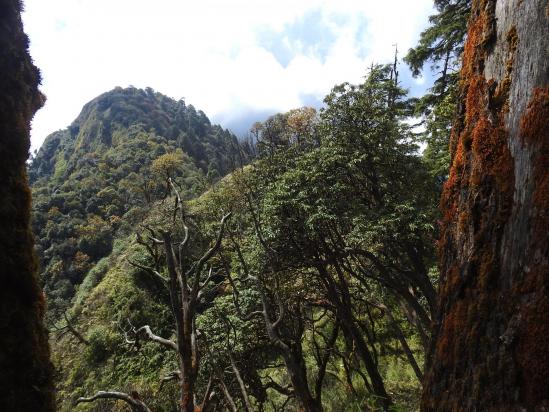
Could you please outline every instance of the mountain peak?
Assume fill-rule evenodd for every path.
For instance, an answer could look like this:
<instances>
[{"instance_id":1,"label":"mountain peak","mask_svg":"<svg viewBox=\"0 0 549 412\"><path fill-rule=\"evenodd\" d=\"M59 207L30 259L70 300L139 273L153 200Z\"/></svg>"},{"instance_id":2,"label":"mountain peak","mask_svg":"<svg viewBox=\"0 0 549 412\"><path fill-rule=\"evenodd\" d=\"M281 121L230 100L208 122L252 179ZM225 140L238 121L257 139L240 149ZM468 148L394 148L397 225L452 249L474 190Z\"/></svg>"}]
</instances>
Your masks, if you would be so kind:
<instances>
[{"instance_id":1,"label":"mountain peak","mask_svg":"<svg viewBox=\"0 0 549 412\"><path fill-rule=\"evenodd\" d=\"M74 167L78 159L87 154L103 152L124 142L139 130L159 137L167 142L171 141L197 161L197 166L207 170L209 161L205 159L206 146L218 146L237 139L234 135L216 125L212 126L211 122L203 112L195 109L192 105L187 105L183 99L176 100L155 91L151 88L140 89L133 87L117 87L98 96L85 104L77 118L65 129L53 133L46 138L30 168L31 182L41 177L50 177L55 175L59 156L62 155L68 166ZM227 170L219 170L221 175ZM61 174L57 173L60 179Z\"/></svg>"}]
</instances>

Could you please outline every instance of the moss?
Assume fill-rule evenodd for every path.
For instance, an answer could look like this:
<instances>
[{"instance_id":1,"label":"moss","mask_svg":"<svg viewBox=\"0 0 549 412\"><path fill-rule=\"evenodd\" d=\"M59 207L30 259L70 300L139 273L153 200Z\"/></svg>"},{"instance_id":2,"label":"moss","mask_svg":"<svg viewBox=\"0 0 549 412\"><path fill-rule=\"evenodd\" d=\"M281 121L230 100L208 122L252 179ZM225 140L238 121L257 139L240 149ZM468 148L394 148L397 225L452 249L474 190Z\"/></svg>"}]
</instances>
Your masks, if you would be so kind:
<instances>
[{"instance_id":1,"label":"moss","mask_svg":"<svg viewBox=\"0 0 549 412\"><path fill-rule=\"evenodd\" d=\"M452 132L452 167L441 198L442 220L439 244L441 280L439 291L441 318L433 353L432 368L427 372L422 402L423 410L462 410L477 409L487 410L500 407L503 401L485 395L490 392L487 387L500 379L504 363L500 363L498 348L500 344L497 328L501 319L496 319L496 313L501 313L501 301L498 291L501 286L500 269L501 248L499 243L512 210L514 187L514 164L508 145L509 136L504 124L505 110L512 81L513 57L518 45L517 30L510 30L507 36L508 51L506 73L499 84L484 77L484 63L495 38L495 2L491 0L473 0L473 8L463 55L463 63L460 80L460 94L463 104L462 122L456 122ZM509 382L513 381L513 368Z\"/></svg>"},{"instance_id":2,"label":"moss","mask_svg":"<svg viewBox=\"0 0 549 412\"><path fill-rule=\"evenodd\" d=\"M27 50L28 40L24 33L20 16L20 1L2 1L0 8L0 86L2 92L0 96L0 174L2 181L0 188L0 254L2 287L0 291L0 328L2 332L0 343L0 410L11 411L45 411L54 410L54 399L47 333L42 322L45 300L37 280L37 263L33 251L33 238L30 228L30 194L26 172L26 161L28 156L30 121L34 113L43 103L43 96L38 92L39 76L38 70L33 66Z\"/></svg>"},{"instance_id":3,"label":"moss","mask_svg":"<svg viewBox=\"0 0 549 412\"><path fill-rule=\"evenodd\" d=\"M524 143L532 144L539 142L546 142L549 135L548 121L549 117L549 87L545 88L538 88L534 89L532 98L528 105L526 112L521 118L520 127L520 135Z\"/></svg>"}]
</instances>

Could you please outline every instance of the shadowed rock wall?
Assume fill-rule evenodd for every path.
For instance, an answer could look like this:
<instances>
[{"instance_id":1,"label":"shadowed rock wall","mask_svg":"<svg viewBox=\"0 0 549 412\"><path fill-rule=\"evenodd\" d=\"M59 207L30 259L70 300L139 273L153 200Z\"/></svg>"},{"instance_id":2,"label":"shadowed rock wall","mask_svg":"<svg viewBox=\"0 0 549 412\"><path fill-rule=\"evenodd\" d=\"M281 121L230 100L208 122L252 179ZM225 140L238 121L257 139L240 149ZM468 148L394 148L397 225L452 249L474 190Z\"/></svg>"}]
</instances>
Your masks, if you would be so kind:
<instances>
[{"instance_id":1,"label":"shadowed rock wall","mask_svg":"<svg viewBox=\"0 0 549 412\"><path fill-rule=\"evenodd\" d=\"M30 204L31 198L27 179L25 163L28 157L30 121L35 112L43 103L43 96L38 92L39 72L32 63L27 51L28 39L24 33L20 16L21 4L15 0L0 0L0 389L0 411L54 411L55 407L47 333L43 325L44 300L36 274L36 261L33 251L33 238L30 228Z\"/></svg>"}]
</instances>

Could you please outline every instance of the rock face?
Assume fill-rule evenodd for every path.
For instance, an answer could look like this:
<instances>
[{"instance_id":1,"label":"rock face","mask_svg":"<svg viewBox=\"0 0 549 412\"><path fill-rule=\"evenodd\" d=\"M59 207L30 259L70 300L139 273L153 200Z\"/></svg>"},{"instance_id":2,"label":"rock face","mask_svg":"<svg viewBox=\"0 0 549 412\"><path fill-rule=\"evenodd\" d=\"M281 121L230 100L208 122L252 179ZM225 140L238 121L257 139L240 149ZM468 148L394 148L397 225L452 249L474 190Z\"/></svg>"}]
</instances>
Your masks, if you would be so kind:
<instances>
[{"instance_id":1,"label":"rock face","mask_svg":"<svg viewBox=\"0 0 549 412\"><path fill-rule=\"evenodd\" d=\"M454 125L451 142L452 164L440 204L444 213L440 243L441 274L439 315L425 381L422 407L424 411L546 410L549 406L549 156L549 8L546 0L477 0L473 2L461 74L460 112Z\"/></svg>"},{"instance_id":2,"label":"rock face","mask_svg":"<svg viewBox=\"0 0 549 412\"><path fill-rule=\"evenodd\" d=\"M55 407L47 332L43 325L44 299L38 283L36 261L33 251L33 238L30 228L30 197L25 164L28 156L30 119L43 102L43 96L38 92L39 74L27 53L28 39L24 33L20 16L21 4L16 0L0 0L0 200L0 388L0 411L53 411Z\"/></svg>"}]
</instances>

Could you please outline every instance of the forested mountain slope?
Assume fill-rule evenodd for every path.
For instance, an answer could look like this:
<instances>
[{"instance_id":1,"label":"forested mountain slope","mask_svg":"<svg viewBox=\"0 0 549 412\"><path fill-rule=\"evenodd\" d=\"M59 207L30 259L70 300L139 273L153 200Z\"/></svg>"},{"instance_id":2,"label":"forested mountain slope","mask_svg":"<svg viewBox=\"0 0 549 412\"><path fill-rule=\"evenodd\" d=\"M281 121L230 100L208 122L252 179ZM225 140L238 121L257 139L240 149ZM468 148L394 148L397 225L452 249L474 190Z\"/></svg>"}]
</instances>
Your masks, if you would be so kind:
<instances>
[{"instance_id":1,"label":"forested mountain slope","mask_svg":"<svg viewBox=\"0 0 549 412\"><path fill-rule=\"evenodd\" d=\"M68 128L49 135L30 165L29 172L33 194L33 223L42 270L41 274L51 311L58 312L65 308L89 269L101 258L109 254L115 234L122 225L131 225L140 213L142 207L165 195L165 188L162 175L178 164L177 174L174 178L186 199L203 191L213 180L229 172L241 158L243 152L234 135L218 126L212 125L204 113L181 100L177 102L150 89L116 88L87 103L77 118Z\"/></svg>"},{"instance_id":2,"label":"forested mountain slope","mask_svg":"<svg viewBox=\"0 0 549 412\"><path fill-rule=\"evenodd\" d=\"M436 272L434 250L437 187L427 164L418 152L408 120L412 108L404 90L398 86L393 66L374 66L360 85L341 84L325 98L326 108L318 112L307 107L279 114L253 126L255 159L216 182L215 176L245 162L249 148L238 144L232 136L215 127L183 105L148 91L117 89L90 103L70 128L52 135L32 165L36 201L35 222L45 265L44 277L50 301L53 357L58 373L57 387L60 410L114 410L144 402L154 411L216 407L226 410L303 410L308 411L416 409L424 360L435 306ZM140 111L143 101L174 109L170 127L164 127L152 110ZM190 120L208 131L193 143L211 158L199 157L183 143L199 129L187 129ZM112 391L100 396L122 400L96 400L91 396L102 390ZM120 107L130 106L128 119L120 114Z\"/></svg>"}]
</instances>

